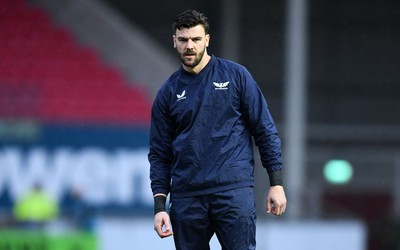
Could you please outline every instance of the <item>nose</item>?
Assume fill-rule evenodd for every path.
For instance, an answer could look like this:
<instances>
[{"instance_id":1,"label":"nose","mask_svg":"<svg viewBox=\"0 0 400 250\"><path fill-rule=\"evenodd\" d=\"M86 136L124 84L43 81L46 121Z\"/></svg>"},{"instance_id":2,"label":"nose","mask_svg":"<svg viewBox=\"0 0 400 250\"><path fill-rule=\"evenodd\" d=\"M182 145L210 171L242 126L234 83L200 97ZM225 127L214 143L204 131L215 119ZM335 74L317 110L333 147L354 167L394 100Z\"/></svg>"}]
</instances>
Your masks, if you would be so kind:
<instances>
[{"instance_id":1,"label":"nose","mask_svg":"<svg viewBox=\"0 0 400 250\"><path fill-rule=\"evenodd\" d=\"M186 46L187 49L193 49L194 47L194 42L190 39L188 39Z\"/></svg>"}]
</instances>

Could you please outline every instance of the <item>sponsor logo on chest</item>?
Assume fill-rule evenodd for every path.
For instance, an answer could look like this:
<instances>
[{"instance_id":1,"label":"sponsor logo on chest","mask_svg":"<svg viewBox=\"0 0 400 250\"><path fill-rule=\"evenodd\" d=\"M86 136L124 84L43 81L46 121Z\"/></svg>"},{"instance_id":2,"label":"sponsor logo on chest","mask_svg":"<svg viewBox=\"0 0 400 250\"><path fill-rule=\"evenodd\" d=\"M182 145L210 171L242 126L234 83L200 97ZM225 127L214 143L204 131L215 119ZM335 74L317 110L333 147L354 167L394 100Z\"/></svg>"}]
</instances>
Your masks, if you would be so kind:
<instances>
[{"instance_id":1,"label":"sponsor logo on chest","mask_svg":"<svg viewBox=\"0 0 400 250\"><path fill-rule=\"evenodd\" d=\"M186 92L184 89L183 92L180 94L175 95L177 96L177 101L180 101L186 99Z\"/></svg>"},{"instance_id":2,"label":"sponsor logo on chest","mask_svg":"<svg viewBox=\"0 0 400 250\"><path fill-rule=\"evenodd\" d=\"M213 84L215 88L215 90L227 90L228 88L228 86L230 82L228 81L224 82L220 82L222 83L217 82L213 82Z\"/></svg>"}]
</instances>

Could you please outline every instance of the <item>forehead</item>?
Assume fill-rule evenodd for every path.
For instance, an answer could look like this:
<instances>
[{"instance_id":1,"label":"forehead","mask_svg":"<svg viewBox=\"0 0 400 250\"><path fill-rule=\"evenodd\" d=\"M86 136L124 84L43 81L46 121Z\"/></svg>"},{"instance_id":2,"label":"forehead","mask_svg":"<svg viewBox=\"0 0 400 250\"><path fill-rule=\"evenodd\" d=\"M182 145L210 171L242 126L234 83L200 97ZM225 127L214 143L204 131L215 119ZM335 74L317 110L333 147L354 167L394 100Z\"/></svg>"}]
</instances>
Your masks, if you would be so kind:
<instances>
[{"instance_id":1,"label":"forehead","mask_svg":"<svg viewBox=\"0 0 400 250\"><path fill-rule=\"evenodd\" d=\"M175 36L178 37L183 37L187 38L192 37L203 37L206 35L205 32L204 28L202 25L198 25L190 28L185 28L177 29L176 32Z\"/></svg>"}]
</instances>

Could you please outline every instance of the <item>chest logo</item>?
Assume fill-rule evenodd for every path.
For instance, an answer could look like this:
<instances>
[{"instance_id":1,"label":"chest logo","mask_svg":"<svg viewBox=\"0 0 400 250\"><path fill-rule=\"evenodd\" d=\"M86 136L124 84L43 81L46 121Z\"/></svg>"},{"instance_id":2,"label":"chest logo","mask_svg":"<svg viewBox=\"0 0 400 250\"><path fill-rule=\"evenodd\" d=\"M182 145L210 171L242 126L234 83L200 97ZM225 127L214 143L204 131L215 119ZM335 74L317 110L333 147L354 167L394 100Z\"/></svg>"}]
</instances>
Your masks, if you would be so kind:
<instances>
[{"instance_id":1,"label":"chest logo","mask_svg":"<svg viewBox=\"0 0 400 250\"><path fill-rule=\"evenodd\" d=\"M215 85L215 90L224 90L228 89L229 81L225 82L219 83L216 82L213 82L214 87Z\"/></svg>"},{"instance_id":2,"label":"chest logo","mask_svg":"<svg viewBox=\"0 0 400 250\"><path fill-rule=\"evenodd\" d=\"M179 101L185 99L186 99L186 92L184 89L183 92L180 94L175 95L177 96L177 101Z\"/></svg>"}]
</instances>

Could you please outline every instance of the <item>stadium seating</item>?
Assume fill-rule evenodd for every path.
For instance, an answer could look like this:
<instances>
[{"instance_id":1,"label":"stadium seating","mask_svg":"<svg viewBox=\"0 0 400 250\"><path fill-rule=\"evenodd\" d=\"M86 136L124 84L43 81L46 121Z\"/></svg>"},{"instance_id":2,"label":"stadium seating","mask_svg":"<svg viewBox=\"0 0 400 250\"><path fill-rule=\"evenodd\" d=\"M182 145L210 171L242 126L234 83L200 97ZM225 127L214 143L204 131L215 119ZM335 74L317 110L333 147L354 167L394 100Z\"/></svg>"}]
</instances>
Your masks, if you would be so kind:
<instances>
[{"instance_id":1,"label":"stadium seating","mask_svg":"<svg viewBox=\"0 0 400 250\"><path fill-rule=\"evenodd\" d=\"M10 1L0 0L0 28L1 32L0 47L0 117L11 118L23 118L34 119L49 123L87 123L91 124L106 123L143 125L149 123L151 103L145 90L130 82L116 69L104 63L94 50L78 43L67 29L54 23L45 11L30 5L26 0L16 0Z\"/></svg>"}]
</instances>

